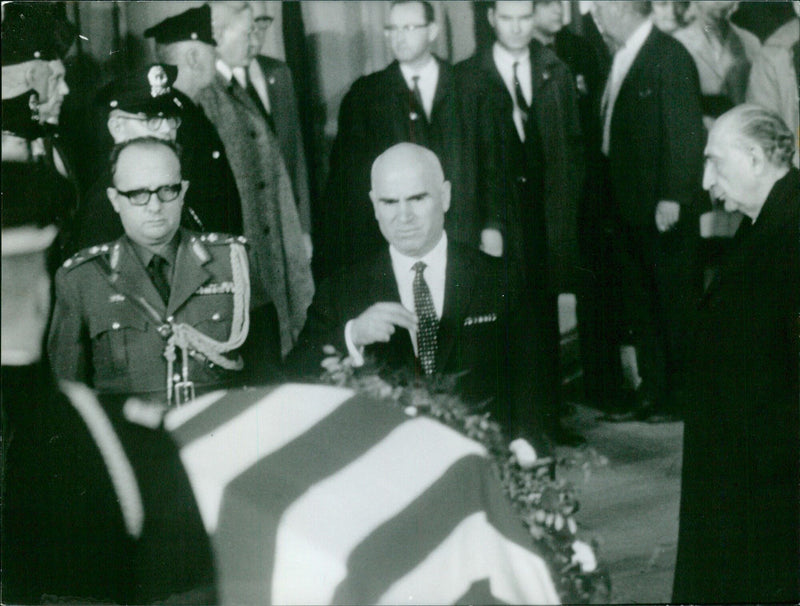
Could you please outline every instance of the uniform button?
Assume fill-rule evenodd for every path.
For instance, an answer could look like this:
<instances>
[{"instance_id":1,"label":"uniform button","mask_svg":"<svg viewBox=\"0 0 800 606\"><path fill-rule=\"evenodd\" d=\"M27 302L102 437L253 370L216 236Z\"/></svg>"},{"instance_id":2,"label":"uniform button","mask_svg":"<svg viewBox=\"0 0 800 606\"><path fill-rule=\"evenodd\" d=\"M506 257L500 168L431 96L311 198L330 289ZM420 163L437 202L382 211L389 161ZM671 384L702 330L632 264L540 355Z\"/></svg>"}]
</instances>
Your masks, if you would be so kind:
<instances>
[{"instance_id":1,"label":"uniform button","mask_svg":"<svg viewBox=\"0 0 800 606\"><path fill-rule=\"evenodd\" d=\"M181 381L181 375L177 373L176 372L173 376L173 382L177 382L176 383Z\"/></svg>"},{"instance_id":2,"label":"uniform button","mask_svg":"<svg viewBox=\"0 0 800 606\"><path fill-rule=\"evenodd\" d=\"M518 176L517 178L517 182L521 184L523 184L527 183L527 178L524 176Z\"/></svg>"},{"instance_id":3,"label":"uniform button","mask_svg":"<svg viewBox=\"0 0 800 606\"><path fill-rule=\"evenodd\" d=\"M255 131L251 130L249 134L250 134L251 138L256 139L257 137L257 135Z\"/></svg>"},{"instance_id":4,"label":"uniform button","mask_svg":"<svg viewBox=\"0 0 800 606\"><path fill-rule=\"evenodd\" d=\"M220 156L220 152L216 150L215 149L212 153L212 158L216 160L217 158L218 160Z\"/></svg>"},{"instance_id":5,"label":"uniform button","mask_svg":"<svg viewBox=\"0 0 800 606\"><path fill-rule=\"evenodd\" d=\"M212 369L215 367L215 364L212 362L208 362L208 366L211 370Z\"/></svg>"},{"instance_id":6,"label":"uniform button","mask_svg":"<svg viewBox=\"0 0 800 606\"><path fill-rule=\"evenodd\" d=\"M170 316L166 318L167 322L168 322L172 323L174 320L174 316Z\"/></svg>"},{"instance_id":7,"label":"uniform button","mask_svg":"<svg viewBox=\"0 0 800 606\"><path fill-rule=\"evenodd\" d=\"M221 317L222 316L218 313L213 313L211 319L215 321L219 321Z\"/></svg>"},{"instance_id":8,"label":"uniform button","mask_svg":"<svg viewBox=\"0 0 800 606\"><path fill-rule=\"evenodd\" d=\"M113 322L112 325L112 329L117 330L120 328L120 323L118 322Z\"/></svg>"},{"instance_id":9,"label":"uniform button","mask_svg":"<svg viewBox=\"0 0 800 606\"><path fill-rule=\"evenodd\" d=\"M257 188L260 190L264 190L266 187L266 183L263 181L259 181L257 185Z\"/></svg>"}]
</instances>

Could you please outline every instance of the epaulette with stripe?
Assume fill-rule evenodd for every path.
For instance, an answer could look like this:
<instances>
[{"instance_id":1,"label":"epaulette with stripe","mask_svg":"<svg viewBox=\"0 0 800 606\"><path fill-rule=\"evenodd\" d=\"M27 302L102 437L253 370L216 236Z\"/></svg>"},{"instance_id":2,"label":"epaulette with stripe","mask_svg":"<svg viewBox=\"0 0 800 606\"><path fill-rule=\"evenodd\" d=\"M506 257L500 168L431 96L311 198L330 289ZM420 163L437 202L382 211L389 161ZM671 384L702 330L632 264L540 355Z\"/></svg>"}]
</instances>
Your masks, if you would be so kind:
<instances>
[{"instance_id":1,"label":"epaulette with stripe","mask_svg":"<svg viewBox=\"0 0 800 606\"><path fill-rule=\"evenodd\" d=\"M113 243L93 246L82 250L76 253L62 264L63 268L72 269L84 263L101 255L109 253L113 247Z\"/></svg>"},{"instance_id":2,"label":"epaulette with stripe","mask_svg":"<svg viewBox=\"0 0 800 606\"><path fill-rule=\"evenodd\" d=\"M228 234L218 233L211 233L205 233L198 236L199 240L205 244L210 245L222 245L237 244L235 243L246 245L248 240L243 236L233 236Z\"/></svg>"}]
</instances>

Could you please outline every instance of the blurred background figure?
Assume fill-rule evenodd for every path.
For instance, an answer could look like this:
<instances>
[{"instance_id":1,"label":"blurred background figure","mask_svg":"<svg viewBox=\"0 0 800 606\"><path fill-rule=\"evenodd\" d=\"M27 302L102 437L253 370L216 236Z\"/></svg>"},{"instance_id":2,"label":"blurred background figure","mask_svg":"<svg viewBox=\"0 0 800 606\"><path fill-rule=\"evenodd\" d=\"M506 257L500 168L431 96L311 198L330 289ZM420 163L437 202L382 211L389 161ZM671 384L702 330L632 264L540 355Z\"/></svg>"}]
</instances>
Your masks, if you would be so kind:
<instances>
[{"instance_id":1,"label":"blurred background figure","mask_svg":"<svg viewBox=\"0 0 800 606\"><path fill-rule=\"evenodd\" d=\"M691 15L686 15L691 3L687 1L665 0L654 0L650 2L652 7L651 19L656 27L663 32L668 34L672 34L676 31L688 25Z\"/></svg>"},{"instance_id":2,"label":"blurred background figure","mask_svg":"<svg viewBox=\"0 0 800 606\"><path fill-rule=\"evenodd\" d=\"M754 63L750 75L746 96L748 103L754 103L778 113L792 132L796 134L800 142L800 99L798 95L800 84L798 77L800 73L800 21L796 18L790 20L775 31L764 43L761 52ZM794 0L792 5L796 14L800 18L800 1ZM796 149L793 162L796 167L800 166L800 155Z\"/></svg>"},{"instance_id":3,"label":"blurred background figure","mask_svg":"<svg viewBox=\"0 0 800 606\"><path fill-rule=\"evenodd\" d=\"M259 38L252 10L247 2L213 2L211 6L213 36L217 44L216 74L210 85L200 92L199 103L216 128L225 147L241 200L244 235L250 244L253 306L273 303L278 314L282 355L289 352L305 322L306 312L314 293L309 254L293 192L292 182L281 152L280 142L270 125L270 117L260 102L249 78L247 69L258 50Z\"/></svg>"},{"instance_id":4,"label":"blurred background figure","mask_svg":"<svg viewBox=\"0 0 800 606\"><path fill-rule=\"evenodd\" d=\"M273 133L277 136L285 164L292 182L294 196L298 209L304 242L310 259L313 252L311 236L311 226L309 180L303 144L303 138L298 111L296 91L291 72L286 63L275 58L262 54L261 50L265 44L267 33L273 21L273 16L269 14L266 1L249 1L254 17L255 44L250 47L251 60L247 70L248 91L258 106L262 108Z\"/></svg>"},{"instance_id":5,"label":"blurred background figure","mask_svg":"<svg viewBox=\"0 0 800 606\"><path fill-rule=\"evenodd\" d=\"M760 48L760 42L754 34L735 25L729 20L739 3L734 1L700 1L691 3L691 10L694 20L687 26L674 33L675 38L683 44L693 57L698 70L703 98L703 118L706 128L710 128L715 118L735 105L744 102L750 67Z\"/></svg>"}]
</instances>

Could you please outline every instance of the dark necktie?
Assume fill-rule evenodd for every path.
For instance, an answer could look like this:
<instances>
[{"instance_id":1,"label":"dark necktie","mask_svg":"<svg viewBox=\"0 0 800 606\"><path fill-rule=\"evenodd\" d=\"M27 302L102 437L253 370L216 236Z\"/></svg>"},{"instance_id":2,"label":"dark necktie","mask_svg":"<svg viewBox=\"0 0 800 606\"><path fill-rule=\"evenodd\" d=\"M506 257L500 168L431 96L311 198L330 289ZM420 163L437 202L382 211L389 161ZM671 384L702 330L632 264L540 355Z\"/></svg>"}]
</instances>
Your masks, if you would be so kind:
<instances>
[{"instance_id":1,"label":"dark necktie","mask_svg":"<svg viewBox=\"0 0 800 606\"><path fill-rule=\"evenodd\" d=\"M275 125L274 120L270 112L268 112L265 106L247 73L246 69L243 73L244 74L245 84L244 90L251 99L273 133L275 133ZM238 88L241 90L241 85L236 77L234 75L231 79L231 85L232 89Z\"/></svg>"},{"instance_id":2,"label":"dark necktie","mask_svg":"<svg viewBox=\"0 0 800 606\"><path fill-rule=\"evenodd\" d=\"M518 72L519 62L514 62L513 67L513 82L516 104L520 111L523 123L527 123L530 107L527 102L523 93L520 81L518 77Z\"/></svg>"},{"instance_id":3,"label":"dark necktie","mask_svg":"<svg viewBox=\"0 0 800 606\"><path fill-rule=\"evenodd\" d=\"M413 85L412 90L411 90L414 102L416 106L415 111L419 114L421 118L427 120L427 115L424 108L424 104L419 86L420 75L416 75L412 77Z\"/></svg>"},{"instance_id":4,"label":"dark necktie","mask_svg":"<svg viewBox=\"0 0 800 606\"><path fill-rule=\"evenodd\" d=\"M432 375L435 371L435 360L437 345L438 320L429 288L423 276L423 272L427 266L424 262L418 261L412 268L415 272L412 286L418 323L417 343L418 347L418 354L423 371L427 375Z\"/></svg>"},{"instance_id":5,"label":"dark necktie","mask_svg":"<svg viewBox=\"0 0 800 606\"><path fill-rule=\"evenodd\" d=\"M170 288L167 277L167 273L169 265L168 261L164 258L158 255L154 255L148 265L147 270L152 282L162 299L165 305L169 302Z\"/></svg>"}]
</instances>

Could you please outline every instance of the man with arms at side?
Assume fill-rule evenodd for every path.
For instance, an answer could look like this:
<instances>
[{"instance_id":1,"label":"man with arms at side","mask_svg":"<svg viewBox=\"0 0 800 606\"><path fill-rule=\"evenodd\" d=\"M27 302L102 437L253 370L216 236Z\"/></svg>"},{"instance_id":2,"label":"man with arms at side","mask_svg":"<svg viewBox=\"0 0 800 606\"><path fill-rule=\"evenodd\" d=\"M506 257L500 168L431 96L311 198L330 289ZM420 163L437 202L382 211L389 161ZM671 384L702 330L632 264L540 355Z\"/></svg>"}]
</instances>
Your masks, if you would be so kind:
<instances>
[{"instance_id":1,"label":"man with arms at side","mask_svg":"<svg viewBox=\"0 0 800 606\"><path fill-rule=\"evenodd\" d=\"M574 292L580 269L577 240L577 212L584 181L584 159L576 94L570 69L550 50L539 44L531 44L534 36L534 3L529 1L492 2L487 14L496 39L495 43L458 65L456 70L464 106L465 124L477 125L475 136L469 140L479 161L476 166L477 196L481 206L481 249L494 256L504 256L509 263L520 266L524 275L526 304L535 342L532 371L543 384L551 433L563 442L577 443L581 438L561 427L560 372L557 295L562 292Z\"/></svg>"},{"instance_id":2,"label":"man with arms at side","mask_svg":"<svg viewBox=\"0 0 800 606\"><path fill-rule=\"evenodd\" d=\"M146 429L127 422L81 384L55 381L41 350L50 312L50 279L46 266L47 249L57 234L46 209L67 193L57 172L45 173L35 164L2 162L2 332L2 499L2 590L4 603L148 603L172 600L178 603L211 603L215 600L213 564L209 541L174 444L164 431Z\"/></svg>"},{"instance_id":3,"label":"man with arms at side","mask_svg":"<svg viewBox=\"0 0 800 606\"><path fill-rule=\"evenodd\" d=\"M254 325L266 321L264 308L250 310L249 268L243 239L217 234L200 234L179 228L184 195L190 184L182 178L177 152L172 144L150 137L121 144L112 155L112 184L107 191L108 199L124 225L125 235L115 241L83 250L67 261L56 275L56 303L48 344L51 363L58 378L86 382L100 393L125 394L178 403L200 393L233 384L266 381L269 363L278 361L276 337L247 342L251 319Z\"/></svg>"},{"instance_id":4,"label":"man with arms at side","mask_svg":"<svg viewBox=\"0 0 800 606\"><path fill-rule=\"evenodd\" d=\"M304 243L311 258L312 254L310 196L309 181L295 88L291 72L287 64L275 58L261 54L273 17L268 13L266 1L249 1L254 17L254 43L249 46L251 61L247 68L247 76L248 86L252 87L250 94L259 107L263 108L269 124L279 141L284 162L291 178L295 200L298 208Z\"/></svg>"},{"instance_id":5,"label":"man with arms at side","mask_svg":"<svg viewBox=\"0 0 800 606\"><path fill-rule=\"evenodd\" d=\"M210 7L203 5L166 19L145 31L143 36L155 38L157 59L164 64L177 66L178 72L172 87L183 95L180 99L182 103L181 122L175 139L182 153L181 164L191 185L185 200L194 223L199 230L205 232L219 232L242 235L241 205L235 182L223 144L215 128L196 102L200 91L212 82L215 72L215 42L212 35Z\"/></svg>"},{"instance_id":6,"label":"man with arms at side","mask_svg":"<svg viewBox=\"0 0 800 606\"><path fill-rule=\"evenodd\" d=\"M526 366L528 339L521 322L517 292L502 263L468 247L450 241L444 229L445 214L451 203L451 185L445 181L440 163L432 151L410 143L399 143L385 152L373 163L371 197L377 223L389 246L373 258L341 271L323 283L309 311L309 320L288 363L299 374L318 375L325 345L329 344L349 353L358 366L371 357L388 372L402 370L414 376L439 376L458 375L455 390L471 406L489 402L487 409L510 431L527 433L530 437L539 438L530 408L535 400Z\"/></svg>"},{"instance_id":7,"label":"man with arms at side","mask_svg":"<svg viewBox=\"0 0 800 606\"><path fill-rule=\"evenodd\" d=\"M331 152L330 169L324 202L318 218L322 253L315 267L324 275L381 249L384 241L373 220L372 208L368 196L371 166L377 156L395 143L410 142L431 148L440 157L447 179L454 185L453 206L447 214L447 231L451 239L474 247L478 246L478 220L474 189L474 155L464 144L469 125L460 121L460 94L456 89L451 65L434 55L432 50L439 33L432 4L420 1L391 2L384 31L393 60L385 69L364 76L355 81L343 99L339 112L337 136Z\"/></svg>"},{"instance_id":8,"label":"man with arms at side","mask_svg":"<svg viewBox=\"0 0 800 606\"><path fill-rule=\"evenodd\" d=\"M738 211L745 216L718 271L702 296L690 336L689 405L686 412L679 535L673 601L685 603L797 603L800 598L800 467L798 391L798 324L800 301L800 173L791 164L796 139L777 115L754 105L742 105L721 116L711 130L705 152L706 160L703 186L731 212Z\"/></svg>"},{"instance_id":9,"label":"man with arms at side","mask_svg":"<svg viewBox=\"0 0 800 606\"><path fill-rule=\"evenodd\" d=\"M272 302L278 314L282 355L290 350L303 326L314 289L309 253L292 189L292 183L281 153L279 142L248 88L247 68L252 58L257 40L252 11L246 2L212 2L211 7L213 33L217 44L216 74L210 85L200 91L199 102L216 128L225 147L241 199L244 234L250 243L253 296L255 302Z\"/></svg>"},{"instance_id":10,"label":"man with arms at side","mask_svg":"<svg viewBox=\"0 0 800 606\"><path fill-rule=\"evenodd\" d=\"M608 160L611 197L609 208L615 254L615 269L620 272L622 312L631 325L641 380L636 410L609 416L607 420L620 421L635 418L664 422L675 420L680 411L687 321L700 280L696 264L696 252L699 240L697 208L702 192L700 187L704 133L697 72L692 58L679 42L655 28L649 18L649 2L595 2L595 16L604 31L618 46L602 102L603 131L602 151Z\"/></svg>"}]
</instances>

